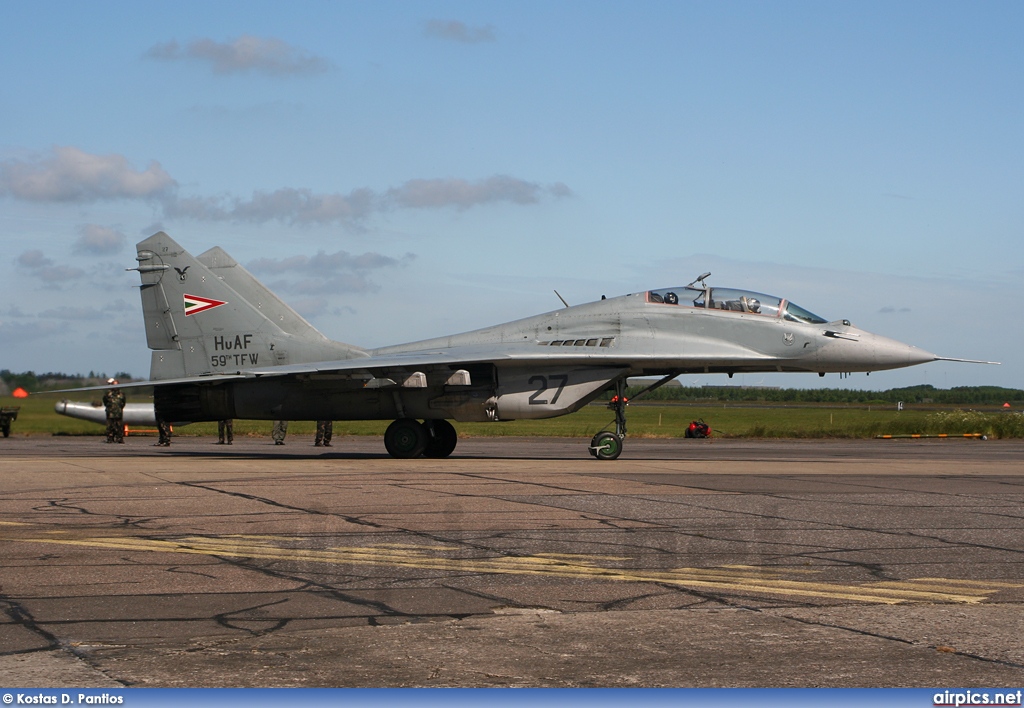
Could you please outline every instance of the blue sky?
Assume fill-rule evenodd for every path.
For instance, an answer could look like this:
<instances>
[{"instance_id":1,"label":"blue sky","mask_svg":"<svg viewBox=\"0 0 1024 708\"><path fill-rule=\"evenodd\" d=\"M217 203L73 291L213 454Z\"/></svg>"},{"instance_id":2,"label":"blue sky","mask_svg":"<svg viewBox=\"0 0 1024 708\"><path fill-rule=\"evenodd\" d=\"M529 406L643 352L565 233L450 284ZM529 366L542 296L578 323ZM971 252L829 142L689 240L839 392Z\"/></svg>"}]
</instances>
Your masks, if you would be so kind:
<instances>
[{"instance_id":1,"label":"blue sky","mask_svg":"<svg viewBox=\"0 0 1024 708\"><path fill-rule=\"evenodd\" d=\"M712 285L740 287L790 298L807 309L947 356L1000 360L1000 367L939 363L867 376L746 376L732 383L877 388L928 383L941 387L990 384L1024 388L1024 335L1016 308L1024 269L1024 8L1020 3L878 2L383 2L176 2L4 2L0 38L0 369L149 373L134 264L134 243L162 228L195 254L220 244L331 338L368 347L462 331L558 308L553 288L573 303L689 281L710 269ZM702 377L693 383L724 384L724 377Z\"/></svg>"}]
</instances>

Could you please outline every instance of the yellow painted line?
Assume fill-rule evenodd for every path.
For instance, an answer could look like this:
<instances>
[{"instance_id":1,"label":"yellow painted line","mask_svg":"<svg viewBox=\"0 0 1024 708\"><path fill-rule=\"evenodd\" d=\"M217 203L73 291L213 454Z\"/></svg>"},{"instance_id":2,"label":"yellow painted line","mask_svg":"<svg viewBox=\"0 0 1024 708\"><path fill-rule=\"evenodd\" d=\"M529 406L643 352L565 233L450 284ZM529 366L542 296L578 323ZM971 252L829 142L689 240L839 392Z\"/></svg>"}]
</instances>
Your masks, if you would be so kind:
<instances>
[{"instance_id":1,"label":"yellow painted line","mask_svg":"<svg viewBox=\"0 0 1024 708\"><path fill-rule=\"evenodd\" d=\"M238 557L275 561L323 563L337 565L375 565L463 573L531 575L554 577L668 584L697 589L746 592L773 595L835 599L884 604L911 602L942 602L977 603L1001 587L1023 587L1005 583L994 583L988 586L977 580L978 588L956 589L949 587L956 582L929 578L926 585L909 581L896 587L883 587L878 584L848 585L789 580L766 576L763 568L679 568L667 571L651 571L605 568L581 560L570 561L548 556L511 556L486 559L457 559L432 556L422 551L385 549L380 547L338 547L327 549L284 548L254 541L233 541L221 538L191 537L175 540L154 540L131 537L94 537L78 539L50 538L9 539L30 542L135 551Z\"/></svg>"},{"instance_id":2,"label":"yellow painted line","mask_svg":"<svg viewBox=\"0 0 1024 708\"><path fill-rule=\"evenodd\" d=\"M376 548L413 549L421 551L424 550L435 550L439 551L460 550L462 546L426 545L407 544L391 543L381 543L374 546ZM266 540L272 540L288 542L295 542L301 539L294 536L257 535L247 534L227 534L217 538L232 539L248 539L257 541ZM302 540L307 540L311 537L302 537Z\"/></svg>"},{"instance_id":3,"label":"yellow painted line","mask_svg":"<svg viewBox=\"0 0 1024 708\"><path fill-rule=\"evenodd\" d=\"M748 569L739 570L731 566L722 566L713 568L674 568L672 572L683 572L712 575L716 577L727 578L756 578L765 579L776 578L790 574L784 571L770 568L761 568L751 567ZM803 570L803 574L816 573L819 571L809 571Z\"/></svg>"},{"instance_id":4,"label":"yellow painted line","mask_svg":"<svg viewBox=\"0 0 1024 708\"><path fill-rule=\"evenodd\" d=\"M950 590L953 583L939 578L933 582L919 582L919 578L906 581L886 581L868 584L864 587L903 590L923 590L939 592L944 592ZM988 585L973 587L957 587L956 592L973 595L989 595L993 589Z\"/></svg>"},{"instance_id":5,"label":"yellow painted line","mask_svg":"<svg viewBox=\"0 0 1024 708\"><path fill-rule=\"evenodd\" d=\"M382 543L380 544L375 544L375 547L386 548L406 549L429 550L448 551L461 550L462 546L448 545L421 545L413 544L391 543Z\"/></svg>"},{"instance_id":6,"label":"yellow painted line","mask_svg":"<svg viewBox=\"0 0 1024 708\"><path fill-rule=\"evenodd\" d=\"M772 573L799 574L816 574L821 571L810 569L802 569L785 567L763 566L754 566L738 564L727 564L719 567L727 569L735 569L753 571L761 573Z\"/></svg>"},{"instance_id":7,"label":"yellow painted line","mask_svg":"<svg viewBox=\"0 0 1024 708\"><path fill-rule=\"evenodd\" d=\"M534 556L539 557L556 559L575 560L584 563L587 559L591 560L629 561L633 559L626 557L605 555L594 555L574 554L552 553L538 553Z\"/></svg>"},{"instance_id":8,"label":"yellow painted line","mask_svg":"<svg viewBox=\"0 0 1024 708\"><path fill-rule=\"evenodd\" d=\"M925 582L939 582L951 585L976 585L984 587L1013 588L1019 588L1023 586L1019 583L993 581L980 581L964 579L921 578L914 580Z\"/></svg>"}]
</instances>

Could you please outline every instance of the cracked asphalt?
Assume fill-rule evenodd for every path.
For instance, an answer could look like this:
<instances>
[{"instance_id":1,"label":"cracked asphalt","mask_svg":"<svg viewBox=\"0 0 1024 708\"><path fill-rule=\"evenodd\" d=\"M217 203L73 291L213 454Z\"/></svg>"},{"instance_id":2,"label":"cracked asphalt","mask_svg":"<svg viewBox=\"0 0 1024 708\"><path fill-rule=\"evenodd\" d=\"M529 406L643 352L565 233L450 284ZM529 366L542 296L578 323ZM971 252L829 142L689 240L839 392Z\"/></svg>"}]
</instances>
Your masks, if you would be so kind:
<instances>
[{"instance_id":1,"label":"cracked asphalt","mask_svg":"<svg viewBox=\"0 0 1024 708\"><path fill-rule=\"evenodd\" d=\"M623 457L611 463L590 459L582 439L464 439L449 460L392 460L377 438L341 438L328 452L295 435L281 448L262 438L241 438L228 448L205 438L177 438L171 448L153 448L151 438L135 437L116 447L94 438L11 437L0 443L0 682L12 687L233 686L966 686L1019 688L1024 681L1024 442L963 440L829 441L628 440Z\"/></svg>"}]
</instances>

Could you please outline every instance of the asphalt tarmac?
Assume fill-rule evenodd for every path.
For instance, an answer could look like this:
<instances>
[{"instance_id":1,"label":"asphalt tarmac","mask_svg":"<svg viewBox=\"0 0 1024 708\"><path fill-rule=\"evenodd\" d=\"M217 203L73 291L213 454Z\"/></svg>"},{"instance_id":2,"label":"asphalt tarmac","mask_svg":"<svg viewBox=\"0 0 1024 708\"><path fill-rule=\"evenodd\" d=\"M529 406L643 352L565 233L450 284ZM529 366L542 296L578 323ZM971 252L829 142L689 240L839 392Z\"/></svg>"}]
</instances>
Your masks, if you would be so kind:
<instances>
[{"instance_id":1,"label":"asphalt tarmac","mask_svg":"<svg viewBox=\"0 0 1024 708\"><path fill-rule=\"evenodd\" d=\"M206 438L176 438L171 448L154 447L152 437L130 437L124 445L106 445L101 438L0 438L0 680L8 687L429 686L897 686L1022 688L1024 675L1024 442L967 440L761 441L628 439L621 459L602 463L586 454L586 440L505 438L464 439L449 460L392 460L378 438L336 438L332 448L314 448L309 437L293 436L281 447L264 438L239 438L228 448Z\"/></svg>"}]
</instances>

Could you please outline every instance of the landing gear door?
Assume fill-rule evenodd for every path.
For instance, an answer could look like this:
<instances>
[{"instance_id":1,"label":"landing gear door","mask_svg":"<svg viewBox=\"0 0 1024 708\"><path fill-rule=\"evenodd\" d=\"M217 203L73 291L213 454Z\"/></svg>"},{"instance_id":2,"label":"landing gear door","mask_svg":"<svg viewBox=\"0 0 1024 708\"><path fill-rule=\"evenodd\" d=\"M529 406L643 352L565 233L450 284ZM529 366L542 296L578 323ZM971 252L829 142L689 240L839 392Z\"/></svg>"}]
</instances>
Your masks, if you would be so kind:
<instances>
[{"instance_id":1,"label":"landing gear door","mask_svg":"<svg viewBox=\"0 0 1024 708\"><path fill-rule=\"evenodd\" d=\"M500 370L498 392L496 403L497 418L503 420L547 418L574 412L594 398L614 380L625 373L619 368L564 367L529 367Z\"/></svg>"}]
</instances>

